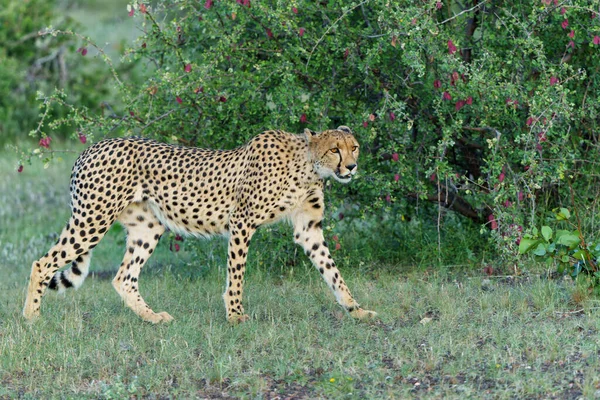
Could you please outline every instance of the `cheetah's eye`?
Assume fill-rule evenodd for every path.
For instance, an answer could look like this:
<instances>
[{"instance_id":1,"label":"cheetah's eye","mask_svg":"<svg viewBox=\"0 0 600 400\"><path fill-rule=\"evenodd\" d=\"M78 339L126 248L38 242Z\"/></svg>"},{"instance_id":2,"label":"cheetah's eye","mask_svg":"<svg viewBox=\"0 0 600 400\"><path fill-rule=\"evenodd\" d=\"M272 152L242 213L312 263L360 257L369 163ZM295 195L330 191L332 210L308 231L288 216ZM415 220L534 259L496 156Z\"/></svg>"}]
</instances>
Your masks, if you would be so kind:
<instances>
[{"instance_id":1,"label":"cheetah's eye","mask_svg":"<svg viewBox=\"0 0 600 400\"><path fill-rule=\"evenodd\" d=\"M358 148L358 146L353 146L352 148L352 152L356 151Z\"/></svg>"},{"instance_id":2,"label":"cheetah's eye","mask_svg":"<svg viewBox=\"0 0 600 400\"><path fill-rule=\"evenodd\" d=\"M331 148L329 151L332 153L336 154L339 153L339 149L337 148Z\"/></svg>"}]
</instances>

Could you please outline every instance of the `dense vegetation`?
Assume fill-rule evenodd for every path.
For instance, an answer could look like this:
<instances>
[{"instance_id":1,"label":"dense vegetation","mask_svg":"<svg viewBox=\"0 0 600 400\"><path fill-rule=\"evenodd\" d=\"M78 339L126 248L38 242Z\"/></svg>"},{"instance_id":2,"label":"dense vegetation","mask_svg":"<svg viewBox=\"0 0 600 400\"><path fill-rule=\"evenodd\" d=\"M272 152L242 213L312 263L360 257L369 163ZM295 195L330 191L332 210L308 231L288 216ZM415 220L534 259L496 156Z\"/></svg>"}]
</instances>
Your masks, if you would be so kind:
<instances>
[{"instance_id":1,"label":"dense vegetation","mask_svg":"<svg viewBox=\"0 0 600 400\"><path fill-rule=\"evenodd\" d=\"M515 263L521 233L546 220L549 211L558 206L578 209L579 232L594 227L597 192L597 164L599 111L600 19L593 0L520 2L388 1L204 1L178 0L154 4L134 3L121 10L123 17L136 19L142 35L123 52L124 63L113 62L98 43L70 29L46 28L38 39L56 46L66 41L73 56L88 60L95 53L95 77L102 76L102 89L44 91L41 95L43 117L31 134L41 139L36 155L48 161L53 156L50 138L63 133L80 141L96 140L109 135L143 135L177 143L207 147L233 147L264 129L279 128L299 132L305 127L320 129L345 124L353 127L362 145L361 179L348 188L335 188L334 208L347 217L362 217L387 229L388 245L399 245L407 229L430 231L431 250L437 250L439 262L448 262L462 245L443 249L457 231L476 236L480 226L483 237L491 238L504 265ZM92 92L97 103L92 107L80 99ZM137 67L135 75L121 71L123 65ZM486 247L473 245L476 252Z\"/></svg>"},{"instance_id":2,"label":"dense vegetation","mask_svg":"<svg viewBox=\"0 0 600 400\"><path fill-rule=\"evenodd\" d=\"M600 19L597 0L356 1L163 0L125 5L121 1L0 0L0 145L9 144L0 158L0 398L251 397L346 398L561 398L598 397L599 335L597 298L587 287L599 287L597 234ZM248 263L247 310L252 320L233 329L221 314L226 246L224 240L178 242L176 235L166 234L144 272L140 286L151 305L174 314L174 325L145 325L121 303L110 283L125 247L123 228L113 227L95 251L92 273L81 290L45 298L42 320L30 325L20 315L30 263L50 247L68 215L68 171L78 152L106 136L141 135L179 144L221 148L237 146L264 129L277 128L298 132L333 127L343 123L352 127L361 143L360 176L350 186L328 186L327 239L336 243L334 257L356 295L381 318L370 324L356 324L339 309L283 224L263 228L253 239ZM567 273L587 277L582 286L564 279L548 280L545 267L517 254L519 248Z\"/></svg>"}]
</instances>

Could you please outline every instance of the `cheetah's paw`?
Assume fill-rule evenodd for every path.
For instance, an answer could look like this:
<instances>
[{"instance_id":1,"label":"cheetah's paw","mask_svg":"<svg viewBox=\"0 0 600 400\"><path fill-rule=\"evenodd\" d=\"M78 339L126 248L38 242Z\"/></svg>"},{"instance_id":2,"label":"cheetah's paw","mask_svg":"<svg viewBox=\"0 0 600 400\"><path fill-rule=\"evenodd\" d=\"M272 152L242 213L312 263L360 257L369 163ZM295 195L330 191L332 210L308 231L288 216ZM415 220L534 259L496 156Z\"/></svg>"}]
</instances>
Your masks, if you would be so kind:
<instances>
[{"instance_id":1,"label":"cheetah's paw","mask_svg":"<svg viewBox=\"0 0 600 400\"><path fill-rule=\"evenodd\" d=\"M233 325L236 325L247 321L251 318L248 315L244 314L235 314L229 317L228 318L228 322Z\"/></svg>"},{"instance_id":2,"label":"cheetah's paw","mask_svg":"<svg viewBox=\"0 0 600 400\"><path fill-rule=\"evenodd\" d=\"M365 310L361 308L359 308L354 310L349 313L351 317L352 317L359 320L369 320L375 318L377 315L377 313L373 311Z\"/></svg>"},{"instance_id":3,"label":"cheetah's paw","mask_svg":"<svg viewBox=\"0 0 600 400\"><path fill-rule=\"evenodd\" d=\"M157 313L152 313L151 315L143 317L145 320L154 324L163 323L167 323L173 321L174 319L171 315L166 312L161 312Z\"/></svg>"}]
</instances>

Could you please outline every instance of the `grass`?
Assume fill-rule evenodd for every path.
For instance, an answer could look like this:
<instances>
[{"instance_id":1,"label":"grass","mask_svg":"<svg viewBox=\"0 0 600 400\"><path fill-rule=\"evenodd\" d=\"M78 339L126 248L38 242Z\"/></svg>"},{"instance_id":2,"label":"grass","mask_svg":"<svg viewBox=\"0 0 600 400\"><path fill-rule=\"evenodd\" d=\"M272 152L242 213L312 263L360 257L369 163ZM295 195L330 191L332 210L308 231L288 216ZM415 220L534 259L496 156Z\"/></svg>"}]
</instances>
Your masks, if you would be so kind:
<instances>
[{"instance_id":1,"label":"grass","mask_svg":"<svg viewBox=\"0 0 600 400\"><path fill-rule=\"evenodd\" d=\"M50 293L44 298L42 319L29 324L20 316L31 262L47 250L68 217L68 177L73 155L45 170L39 165L27 166L22 175L14 172L16 157L5 152L0 160L0 398L239 398L272 398L276 396L304 398L567 398L594 397L600 388L599 331L597 304L569 281L551 281L536 276L488 278L458 271L439 273L431 269L401 267L394 264L369 265L368 252L356 260L348 260L343 249L336 253L349 286L364 305L381 313L374 323L355 323L337 305L321 280L299 251L296 264L272 266L283 260L271 251L280 244L267 230L253 241L245 294L246 309L252 320L234 328L226 323L221 295L225 282L225 241L216 239L193 245L187 240L179 253L170 252L168 235L162 242L141 277L141 292L156 311L168 311L177 319L173 324L154 326L141 321L121 303L110 282L123 254L124 242L122 229L112 229L95 251L91 275L80 290L61 295Z\"/></svg>"}]
</instances>

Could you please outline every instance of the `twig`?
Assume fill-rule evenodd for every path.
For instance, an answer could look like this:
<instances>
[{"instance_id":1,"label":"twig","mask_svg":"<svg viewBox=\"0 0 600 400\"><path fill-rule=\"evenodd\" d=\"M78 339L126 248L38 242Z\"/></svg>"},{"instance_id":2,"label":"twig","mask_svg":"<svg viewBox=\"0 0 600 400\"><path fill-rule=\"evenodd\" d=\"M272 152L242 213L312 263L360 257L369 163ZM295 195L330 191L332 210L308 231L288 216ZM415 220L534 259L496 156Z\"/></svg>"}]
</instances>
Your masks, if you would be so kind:
<instances>
[{"instance_id":1,"label":"twig","mask_svg":"<svg viewBox=\"0 0 600 400\"><path fill-rule=\"evenodd\" d=\"M488 2L490 0L486 0L476 5L469 9L461 11L461 12L439 23L438 24L438 25L442 25L456 18L465 13L467 13L474 10L475 9L480 7L484 4Z\"/></svg>"},{"instance_id":2,"label":"twig","mask_svg":"<svg viewBox=\"0 0 600 400\"><path fill-rule=\"evenodd\" d=\"M336 26L338 22L342 19L349 13L359 7L360 7L368 2L370 0L365 0L360 3L355 5L347 10L328 27L328 28L319 39L315 45L313 47L308 57L306 65L305 70L307 70L313 54L316 49L323 40L324 38L329 32L332 28Z\"/></svg>"},{"instance_id":3,"label":"twig","mask_svg":"<svg viewBox=\"0 0 600 400\"><path fill-rule=\"evenodd\" d=\"M171 110L149 122L143 127L142 126L141 131L143 131L151 125L165 118L169 115L177 111L180 111L181 109L182 108L177 108Z\"/></svg>"},{"instance_id":4,"label":"twig","mask_svg":"<svg viewBox=\"0 0 600 400\"><path fill-rule=\"evenodd\" d=\"M45 36L49 34L53 36L59 35L69 35L74 36L78 38L94 48L101 54L104 61L109 67L114 78L118 84L121 89L126 90L126 88L120 79L119 80L118 74L110 58L103 49L90 39L90 38L69 30L65 31L52 29L53 28L48 28L43 30L38 33L39 36Z\"/></svg>"}]
</instances>

